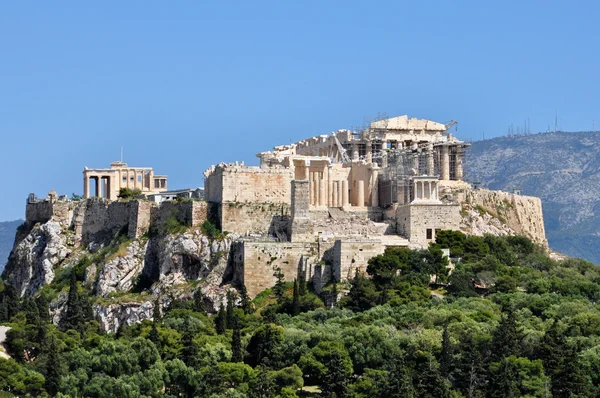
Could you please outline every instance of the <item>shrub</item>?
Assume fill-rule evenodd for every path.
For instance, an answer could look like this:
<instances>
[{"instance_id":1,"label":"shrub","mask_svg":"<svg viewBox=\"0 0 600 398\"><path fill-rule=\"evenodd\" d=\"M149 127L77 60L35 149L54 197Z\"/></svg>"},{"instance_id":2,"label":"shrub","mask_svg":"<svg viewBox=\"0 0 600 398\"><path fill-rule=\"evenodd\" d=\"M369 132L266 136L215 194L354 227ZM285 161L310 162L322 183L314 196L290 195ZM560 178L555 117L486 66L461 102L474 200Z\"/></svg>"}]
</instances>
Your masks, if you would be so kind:
<instances>
[{"instance_id":1,"label":"shrub","mask_svg":"<svg viewBox=\"0 0 600 398\"><path fill-rule=\"evenodd\" d=\"M218 238L221 234L221 232L217 226L215 224L208 220L206 220L201 226L201 230L204 235L207 236L212 239Z\"/></svg>"},{"instance_id":2,"label":"shrub","mask_svg":"<svg viewBox=\"0 0 600 398\"><path fill-rule=\"evenodd\" d=\"M141 194L141 190L140 189L120 188L119 192L118 197L122 199L130 199L140 195Z\"/></svg>"}]
</instances>

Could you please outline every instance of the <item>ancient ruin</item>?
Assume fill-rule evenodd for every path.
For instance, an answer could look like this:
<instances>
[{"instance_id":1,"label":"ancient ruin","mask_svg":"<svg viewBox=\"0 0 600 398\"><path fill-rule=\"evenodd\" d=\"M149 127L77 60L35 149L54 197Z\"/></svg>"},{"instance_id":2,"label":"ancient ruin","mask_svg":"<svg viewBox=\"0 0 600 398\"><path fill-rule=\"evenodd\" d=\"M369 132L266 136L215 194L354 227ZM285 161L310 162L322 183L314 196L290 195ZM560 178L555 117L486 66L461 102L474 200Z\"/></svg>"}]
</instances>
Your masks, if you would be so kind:
<instances>
[{"instance_id":1,"label":"ancient ruin","mask_svg":"<svg viewBox=\"0 0 600 398\"><path fill-rule=\"evenodd\" d=\"M217 206L218 222L222 229L243 236L240 246L243 269L239 282L246 284L250 293L255 294L272 284L273 259L286 259L278 263L285 274L309 278L317 287L332 280L342 281L352 277L357 270L364 271L369 258L382 252L389 246L424 247L435 240L436 229L458 230L460 226L460 198L469 187L463 180L463 156L468 144L455 138L448 131L455 121L448 125L401 116L374 122L361 131L340 130L329 135L321 135L288 145L278 146L271 151L259 153L260 166L247 166L238 163L213 166L205 172L206 200Z\"/></svg>"},{"instance_id":2,"label":"ancient ruin","mask_svg":"<svg viewBox=\"0 0 600 398\"><path fill-rule=\"evenodd\" d=\"M26 224L39 234L46 233L33 226L52 224L55 229L64 229L73 250L103 246L119 232L136 242L153 236L147 246L137 246L136 261L124 280L128 281L141 272L158 275L161 283L204 278L214 264L220 264L220 284L246 287L251 297L274 285L276 268L289 281L302 277L311 282L318 293L326 283L347 281L358 272L364 272L370 258L381 253L388 247L424 248L434 241L438 230L460 230L475 234L523 234L547 248L540 199L501 192L475 189L465 182L462 164L468 144L452 136L448 129L456 122L444 124L402 116L378 121L359 131L343 130L315 137L258 154L260 166L248 166L238 162L211 166L205 173L204 190L187 190L167 191L167 176L156 176L151 168L132 168L121 162L112 163L110 169L84 169L84 201L73 201L52 191L44 201L30 195L26 213ZM53 269L43 261L30 266L28 275L13 273L27 256L15 257L9 270L20 293L33 292L53 277ZM174 255L161 243L169 225L181 226L195 233L183 239L186 243ZM208 220L223 232L216 245L200 232ZM118 199L119 188L140 189L141 195L132 200ZM184 271L164 272L174 260ZM194 264L205 264L202 275L192 269ZM90 179L95 181L95 191L90 190ZM23 240L25 246L36 239ZM28 253L24 248L14 253ZM124 282L115 286L130 286Z\"/></svg>"},{"instance_id":3,"label":"ancient ruin","mask_svg":"<svg viewBox=\"0 0 600 398\"><path fill-rule=\"evenodd\" d=\"M86 166L83 172L83 184L84 200L94 196L111 200L116 200L121 188L138 189L144 194L149 194L167 191L167 176L163 176L155 175L153 168L143 167L130 167L125 163L119 161L110 163L110 168L106 169L88 169ZM92 191L91 181L95 182Z\"/></svg>"}]
</instances>

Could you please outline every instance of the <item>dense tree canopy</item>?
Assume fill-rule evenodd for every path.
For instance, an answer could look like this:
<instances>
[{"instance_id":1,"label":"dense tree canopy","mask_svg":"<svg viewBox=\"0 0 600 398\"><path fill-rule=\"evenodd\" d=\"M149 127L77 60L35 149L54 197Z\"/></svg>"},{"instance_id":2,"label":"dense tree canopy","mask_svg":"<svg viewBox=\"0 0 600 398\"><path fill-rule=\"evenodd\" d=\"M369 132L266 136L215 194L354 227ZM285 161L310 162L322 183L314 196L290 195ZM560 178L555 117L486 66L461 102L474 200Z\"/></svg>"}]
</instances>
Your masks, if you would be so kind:
<instances>
[{"instance_id":1,"label":"dense tree canopy","mask_svg":"<svg viewBox=\"0 0 600 398\"><path fill-rule=\"evenodd\" d=\"M391 249L369 261L365 274L357 272L349 283L332 283L325 287L322 300L303 279L288 284L279 276L274 291L266 291L251 302L242 287L239 296L230 293L217 315L207 315L203 295L196 289L190 300L174 303L170 309L155 310L153 319L121 329L118 334L104 334L90 315L90 295L74 275L63 284L68 306L58 327L51 323L48 308L51 298L44 289L36 298L20 299L13 288L0 282L0 322L11 327L5 345L11 359L0 359L0 388L7 396L38 395L104 397L283 397L308 396L343 397L600 397L600 270L589 262L573 259L554 261L527 239L520 237L470 237L457 232L439 231L436 244L425 250ZM448 262L440 249L449 247L454 270L449 273ZM346 293L338 305L332 307L338 292Z\"/></svg>"}]
</instances>

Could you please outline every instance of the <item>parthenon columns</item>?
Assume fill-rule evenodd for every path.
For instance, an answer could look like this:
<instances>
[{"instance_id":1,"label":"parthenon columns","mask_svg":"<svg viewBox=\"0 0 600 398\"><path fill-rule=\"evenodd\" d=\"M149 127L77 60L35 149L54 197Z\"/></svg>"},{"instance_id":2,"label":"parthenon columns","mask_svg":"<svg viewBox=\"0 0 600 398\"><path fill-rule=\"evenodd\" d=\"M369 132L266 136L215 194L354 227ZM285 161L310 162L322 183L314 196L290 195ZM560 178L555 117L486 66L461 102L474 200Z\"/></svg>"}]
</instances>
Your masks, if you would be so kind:
<instances>
[{"instance_id":1,"label":"parthenon columns","mask_svg":"<svg viewBox=\"0 0 600 398\"><path fill-rule=\"evenodd\" d=\"M428 149L427 170L427 174L432 177L435 173L434 162L434 150L433 143L428 144Z\"/></svg>"},{"instance_id":2,"label":"parthenon columns","mask_svg":"<svg viewBox=\"0 0 600 398\"><path fill-rule=\"evenodd\" d=\"M455 173L455 177L458 181L463 179L463 147L459 144L456 148L456 152Z\"/></svg>"},{"instance_id":3,"label":"parthenon columns","mask_svg":"<svg viewBox=\"0 0 600 398\"><path fill-rule=\"evenodd\" d=\"M449 180L450 178L449 152L449 148L446 144L441 147L441 156L440 179L443 180Z\"/></svg>"}]
</instances>

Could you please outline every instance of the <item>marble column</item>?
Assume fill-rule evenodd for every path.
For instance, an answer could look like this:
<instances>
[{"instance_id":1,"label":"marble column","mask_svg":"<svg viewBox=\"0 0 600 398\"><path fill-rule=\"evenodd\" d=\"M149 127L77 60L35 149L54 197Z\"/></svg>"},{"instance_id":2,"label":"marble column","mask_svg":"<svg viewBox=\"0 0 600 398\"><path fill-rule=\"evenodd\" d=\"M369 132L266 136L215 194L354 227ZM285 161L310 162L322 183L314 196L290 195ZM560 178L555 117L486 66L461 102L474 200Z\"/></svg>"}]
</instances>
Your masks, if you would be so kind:
<instances>
[{"instance_id":1,"label":"marble column","mask_svg":"<svg viewBox=\"0 0 600 398\"><path fill-rule=\"evenodd\" d=\"M342 180L342 206L344 207L348 207L349 205L349 196L348 181L346 180Z\"/></svg>"},{"instance_id":2,"label":"marble column","mask_svg":"<svg viewBox=\"0 0 600 398\"><path fill-rule=\"evenodd\" d=\"M311 206L314 205L315 201L314 200L314 172L309 172L309 202Z\"/></svg>"},{"instance_id":3,"label":"marble column","mask_svg":"<svg viewBox=\"0 0 600 398\"><path fill-rule=\"evenodd\" d=\"M372 170L371 175L371 183L372 187L371 192L371 206L374 207L378 207L378 185L377 181L378 171L376 170Z\"/></svg>"},{"instance_id":4,"label":"marble column","mask_svg":"<svg viewBox=\"0 0 600 398\"><path fill-rule=\"evenodd\" d=\"M456 148L456 152L455 171L455 179L461 181L463 180L463 147L459 144Z\"/></svg>"},{"instance_id":5,"label":"marble column","mask_svg":"<svg viewBox=\"0 0 600 398\"><path fill-rule=\"evenodd\" d=\"M441 175L440 179L443 180L449 180L449 153L448 146L444 144L441 148L441 168L440 173Z\"/></svg>"},{"instance_id":6,"label":"marble column","mask_svg":"<svg viewBox=\"0 0 600 398\"><path fill-rule=\"evenodd\" d=\"M357 182L357 201L356 205L360 207L364 207L365 201L365 196L364 181L360 180L358 181Z\"/></svg>"},{"instance_id":7,"label":"marble column","mask_svg":"<svg viewBox=\"0 0 600 398\"><path fill-rule=\"evenodd\" d=\"M93 178L95 178L95 186L96 192L95 196L97 197L101 197L101 184L100 177L98 176Z\"/></svg>"},{"instance_id":8,"label":"marble column","mask_svg":"<svg viewBox=\"0 0 600 398\"><path fill-rule=\"evenodd\" d=\"M326 205L326 199L325 184L325 180L324 178L320 178L319 181L319 196L318 205L321 207Z\"/></svg>"},{"instance_id":9,"label":"marble column","mask_svg":"<svg viewBox=\"0 0 600 398\"><path fill-rule=\"evenodd\" d=\"M429 176L433 176L435 174L434 159L434 148L432 143L431 142L428 146L428 170L427 172Z\"/></svg>"},{"instance_id":10,"label":"marble column","mask_svg":"<svg viewBox=\"0 0 600 398\"><path fill-rule=\"evenodd\" d=\"M333 184L333 206L331 207L339 207L338 192L339 194L338 187L338 181L334 181Z\"/></svg>"},{"instance_id":11,"label":"marble column","mask_svg":"<svg viewBox=\"0 0 600 398\"><path fill-rule=\"evenodd\" d=\"M84 171L84 199L88 199L90 196L90 179Z\"/></svg>"}]
</instances>

